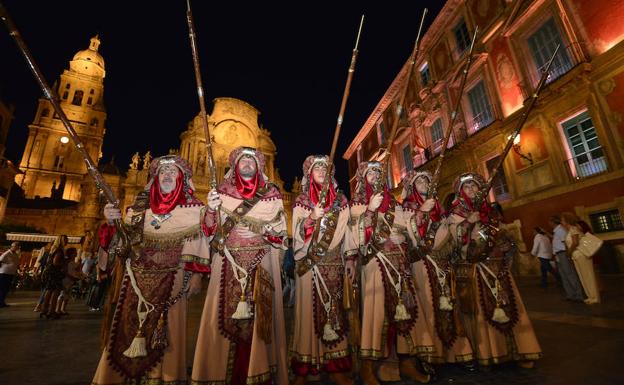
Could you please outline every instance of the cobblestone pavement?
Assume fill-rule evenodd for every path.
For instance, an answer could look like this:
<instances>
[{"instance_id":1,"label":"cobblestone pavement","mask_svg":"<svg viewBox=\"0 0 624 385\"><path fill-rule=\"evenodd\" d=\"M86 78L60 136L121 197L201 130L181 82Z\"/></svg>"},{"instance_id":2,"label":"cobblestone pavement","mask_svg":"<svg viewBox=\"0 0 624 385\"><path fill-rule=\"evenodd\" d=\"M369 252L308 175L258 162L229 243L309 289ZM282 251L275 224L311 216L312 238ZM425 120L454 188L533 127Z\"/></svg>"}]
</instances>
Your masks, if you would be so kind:
<instances>
[{"instance_id":1,"label":"cobblestone pavement","mask_svg":"<svg viewBox=\"0 0 624 385\"><path fill-rule=\"evenodd\" d=\"M606 290L601 304L591 306L563 301L559 287L553 286L542 290L536 277L518 279L519 286L544 353L543 359L539 361L535 369L521 369L511 364L498 366L486 371L468 373L461 368L450 366L438 367L438 378L432 383L455 385L501 384L516 385L529 384L552 385L601 384L623 384L624 367L621 360L624 354L624 275L603 276ZM7 302L12 306L0 309L0 338L2 349L0 364L0 385L26 384L43 385L58 385L89 384L100 356L99 341L101 314L88 311L81 301L74 301L69 308L70 315L58 320L39 319L37 314L32 311L39 292L18 291L9 295ZM190 301L188 331L188 359L191 366L203 299L198 297ZM331 383L322 379L316 385ZM410 382L395 382L396 385Z\"/></svg>"}]
</instances>

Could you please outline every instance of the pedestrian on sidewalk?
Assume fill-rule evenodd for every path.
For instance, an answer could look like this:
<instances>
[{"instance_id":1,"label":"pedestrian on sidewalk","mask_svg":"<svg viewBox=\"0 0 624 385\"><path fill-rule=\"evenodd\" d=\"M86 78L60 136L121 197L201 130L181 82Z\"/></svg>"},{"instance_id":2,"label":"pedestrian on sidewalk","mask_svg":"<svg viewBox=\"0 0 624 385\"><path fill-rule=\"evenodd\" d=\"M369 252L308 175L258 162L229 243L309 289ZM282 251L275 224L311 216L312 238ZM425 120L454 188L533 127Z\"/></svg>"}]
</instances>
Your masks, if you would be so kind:
<instances>
[{"instance_id":1,"label":"pedestrian on sidewalk","mask_svg":"<svg viewBox=\"0 0 624 385\"><path fill-rule=\"evenodd\" d=\"M58 297L57 302L56 313L60 315L68 315L68 312L66 311L67 305L71 297L72 290L76 282L84 278L84 276L81 270L82 267L77 256L77 249L72 247L66 250L63 270L64 272L64 277L62 281L62 289Z\"/></svg>"},{"instance_id":2,"label":"pedestrian on sidewalk","mask_svg":"<svg viewBox=\"0 0 624 385\"><path fill-rule=\"evenodd\" d=\"M600 297L591 256L587 256L577 250L580 240L583 235L578 224L578 217L574 214L570 212L564 212L561 216L561 225L568 230L565 241L567 249L566 254L573 262L581 282L583 289L587 295L586 304L600 303Z\"/></svg>"},{"instance_id":3,"label":"pedestrian on sidewalk","mask_svg":"<svg viewBox=\"0 0 624 385\"><path fill-rule=\"evenodd\" d=\"M19 242L13 242L8 250L3 253L0 257L0 308L6 307L10 306L5 303L5 299L10 289L18 268L20 251L20 246Z\"/></svg>"},{"instance_id":4,"label":"pedestrian on sidewalk","mask_svg":"<svg viewBox=\"0 0 624 385\"><path fill-rule=\"evenodd\" d=\"M34 277L35 281L39 281L41 285L41 291L39 299L36 306L33 311L36 312L40 312L44 302L45 294L45 290L42 278L42 274L50 260L50 252L55 242L50 242L39 250L38 256L34 266ZM56 239L60 242L60 236Z\"/></svg>"},{"instance_id":5,"label":"pedestrian on sidewalk","mask_svg":"<svg viewBox=\"0 0 624 385\"><path fill-rule=\"evenodd\" d=\"M566 255L566 246L565 242L567 231L561 224L561 220L559 215L554 215L549 218L550 225L553 229L552 249L555 256L559 271L562 280L563 288L565 292L566 300L580 302L584 300L584 294L577 274L571 259Z\"/></svg>"},{"instance_id":6,"label":"pedestrian on sidewalk","mask_svg":"<svg viewBox=\"0 0 624 385\"><path fill-rule=\"evenodd\" d=\"M65 276L64 266L65 252L65 246L67 243L67 236L61 235L55 242L50 252L50 259L42 273L42 285L44 289L44 298L40 314L40 318L44 317L51 318L57 318L60 316L56 311L58 297L63 287L63 279Z\"/></svg>"},{"instance_id":7,"label":"pedestrian on sidewalk","mask_svg":"<svg viewBox=\"0 0 624 385\"><path fill-rule=\"evenodd\" d=\"M545 235L545 231L540 227L535 227L534 230L535 233L531 255L537 257L540 262L541 278L541 286L545 289L548 285L547 277L549 272L555 278L558 283L561 283L561 278L558 272L554 268L551 263L553 260L553 251L552 244L549 238Z\"/></svg>"}]
</instances>

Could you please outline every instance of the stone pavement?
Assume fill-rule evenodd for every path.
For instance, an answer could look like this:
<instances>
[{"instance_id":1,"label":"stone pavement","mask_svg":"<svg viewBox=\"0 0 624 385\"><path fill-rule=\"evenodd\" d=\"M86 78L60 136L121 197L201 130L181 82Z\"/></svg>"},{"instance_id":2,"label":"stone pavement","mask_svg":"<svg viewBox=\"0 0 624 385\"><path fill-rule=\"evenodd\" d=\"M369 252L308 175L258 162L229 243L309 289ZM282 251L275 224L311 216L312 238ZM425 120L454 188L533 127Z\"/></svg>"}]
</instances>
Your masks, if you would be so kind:
<instances>
[{"instance_id":1,"label":"stone pavement","mask_svg":"<svg viewBox=\"0 0 624 385\"><path fill-rule=\"evenodd\" d=\"M437 368L439 375L434 384L462 385L499 384L517 385L528 384L552 385L601 384L623 384L624 366L621 359L624 353L624 275L603 276L606 289L602 304L588 305L563 301L559 288L554 285L547 289L540 289L538 277L518 279L518 283L544 353L543 359L539 361L535 369L521 369L511 364L469 374L456 367L446 366ZM7 301L12 307L0 309L0 385L28 384L39 385L58 385L89 384L100 356L99 339L101 314L88 311L81 302L73 302L69 308L70 315L58 320L39 319L37 313L31 312L39 293L19 291L9 295ZM197 297L190 301L189 310L188 360L191 365L203 299Z\"/></svg>"}]
</instances>

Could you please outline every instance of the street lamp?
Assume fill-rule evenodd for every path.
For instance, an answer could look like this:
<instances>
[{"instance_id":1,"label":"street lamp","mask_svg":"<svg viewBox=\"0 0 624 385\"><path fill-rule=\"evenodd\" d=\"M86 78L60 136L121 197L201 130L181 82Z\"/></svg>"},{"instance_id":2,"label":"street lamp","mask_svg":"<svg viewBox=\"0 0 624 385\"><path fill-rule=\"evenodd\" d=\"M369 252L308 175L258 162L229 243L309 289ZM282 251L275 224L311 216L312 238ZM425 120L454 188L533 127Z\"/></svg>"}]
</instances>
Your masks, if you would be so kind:
<instances>
[{"instance_id":1,"label":"street lamp","mask_svg":"<svg viewBox=\"0 0 624 385\"><path fill-rule=\"evenodd\" d=\"M64 144L67 144L69 142L69 138L67 136L63 136L60 138L60 142Z\"/></svg>"},{"instance_id":2,"label":"street lamp","mask_svg":"<svg viewBox=\"0 0 624 385\"><path fill-rule=\"evenodd\" d=\"M520 139L521 141L520 133L518 133L513 139L513 148L516 153L522 158L526 160L531 164L529 165L533 165L533 161L532 156L530 153L525 154L521 152ZM507 137L508 141L514 135L512 134Z\"/></svg>"}]
</instances>

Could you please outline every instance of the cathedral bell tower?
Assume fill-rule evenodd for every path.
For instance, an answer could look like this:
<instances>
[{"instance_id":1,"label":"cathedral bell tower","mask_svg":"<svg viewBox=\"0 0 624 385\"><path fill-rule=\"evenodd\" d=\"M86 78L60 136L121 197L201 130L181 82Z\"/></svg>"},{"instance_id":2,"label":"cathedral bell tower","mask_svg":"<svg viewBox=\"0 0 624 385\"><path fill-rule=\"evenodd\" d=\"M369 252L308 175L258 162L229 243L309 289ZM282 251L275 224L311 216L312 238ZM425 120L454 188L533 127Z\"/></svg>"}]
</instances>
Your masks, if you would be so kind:
<instances>
[{"instance_id":1,"label":"cathedral bell tower","mask_svg":"<svg viewBox=\"0 0 624 385\"><path fill-rule=\"evenodd\" d=\"M36 114L33 121L29 126L29 135L19 167L24 174L16 176L16 182L24 191L26 198L43 197L53 197L79 201L81 196L80 185L87 172L86 168L80 155L74 148L61 121L55 113L51 104L46 98L40 98ZM57 93L62 108L83 142L88 153L95 162L99 162L105 129L106 114L103 99L105 68L104 60L98 51L100 43L99 36L90 39L89 47L76 53L53 88Z\"/></svg>"}]
</instances>

